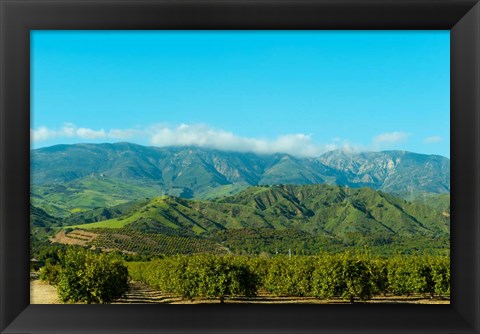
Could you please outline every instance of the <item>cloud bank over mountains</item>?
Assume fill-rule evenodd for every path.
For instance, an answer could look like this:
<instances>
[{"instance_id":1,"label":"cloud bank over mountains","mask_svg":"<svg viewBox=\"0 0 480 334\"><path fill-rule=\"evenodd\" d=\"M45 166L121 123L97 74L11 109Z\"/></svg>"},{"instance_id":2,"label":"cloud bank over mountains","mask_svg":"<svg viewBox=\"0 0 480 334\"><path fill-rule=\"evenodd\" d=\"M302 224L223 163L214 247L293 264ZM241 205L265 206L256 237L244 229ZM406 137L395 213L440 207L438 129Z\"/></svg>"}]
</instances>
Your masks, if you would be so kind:
<instances>
[{"instance_id":1,"label":"cloud bank over mountains","mask_svg":"<svg viewBox=\"0 0 480 334\"><path fill-rule=\"evenodd\" d=\"M287 153L296 156L304 157L317 156L327 151L338 149L356 152L384 148L408 141L410 134L405 132L398 131L379 134L373 138L370 147L352 144L340 138L333 139L330 143L320 144L315 142L312 135L300 133L294 134L284 134L272 139L241 136L225 130L212 127L206 124L182 124L175 126L164 124L157 124L145 128L129 129L94 129L79 127L71 123L65 123L61 128L53 129L42 127L31 129L32 144L36 144L53 139L69 138L83 140L130 140L134 139L146 142L152 145L161 147L170 146L195 146L226 151L249 152L260 154Z\"/></svg>"},{"instance_id":2,"label":"cloud bank over mountains","mask_svg":"<svg viewBox=\"0 0 480 334\"><path fill-rule=\"evenodd\" d=\"M301 156L314 156L319 155L325 151L337 148L334 144L320 145L315 144L311 136L304 134L288 134L279 136L274 139L270 139L247 137L243 137L222 129L216 129L203 124L198 124L192 125L182 124L174 128L163 127L157 128L155 132L150 139L150 143L155 146L195 146L211 148L227 151L248 152L252 152L260 154L268 154L280 152Z\"/></svg>"}]
</instances>

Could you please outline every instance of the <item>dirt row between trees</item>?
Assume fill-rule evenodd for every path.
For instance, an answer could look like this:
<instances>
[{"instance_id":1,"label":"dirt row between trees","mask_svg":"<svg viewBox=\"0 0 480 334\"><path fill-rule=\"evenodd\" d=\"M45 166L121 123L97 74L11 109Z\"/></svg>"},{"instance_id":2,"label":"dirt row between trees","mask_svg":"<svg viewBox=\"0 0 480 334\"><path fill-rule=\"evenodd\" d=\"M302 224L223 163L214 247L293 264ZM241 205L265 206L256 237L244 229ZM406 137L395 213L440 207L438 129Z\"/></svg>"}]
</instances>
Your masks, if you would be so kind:
<instances>
[{"instance_id":1,"label":"dirt row between trees","mask_svg":"<svg viewBox=\"0 0 480 334\"><path fill-rule=\"evenodd\" d=\"M161 303L176 304L210 304L219 303L219 300L184 300L177 296L152 289L145 284L140 282L130 282L130 290L125 297L114 302L113 304L157 304ZM245 304L349 304L342 300L320 300L313 297L283 297L275 296L266 292L260 292L255 298L234 298L225 300L225 304L236 304L240 303ZM30 282L31 294L31 304L61 304L58 298L56 287L48 284L39 280L33 280ZM421 296L400 297L396 296L377 297L372 298L368 303L393 303L430 304L450 304L449 300L428 299Z\"/></svg>"}]
</instances>

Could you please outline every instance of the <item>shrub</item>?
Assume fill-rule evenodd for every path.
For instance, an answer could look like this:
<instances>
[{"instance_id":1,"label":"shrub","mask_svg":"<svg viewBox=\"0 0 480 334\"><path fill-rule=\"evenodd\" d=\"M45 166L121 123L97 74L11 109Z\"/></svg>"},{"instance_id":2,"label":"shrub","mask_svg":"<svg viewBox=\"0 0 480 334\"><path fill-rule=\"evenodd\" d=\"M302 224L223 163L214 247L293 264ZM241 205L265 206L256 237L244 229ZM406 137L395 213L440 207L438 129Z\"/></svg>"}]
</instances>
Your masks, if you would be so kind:
<instances>
[{"instance_id":1,"label":"shrub","mask_svg":"<svg viewBox=\"0 0 480 334\"><path fill-rule=\"evenodd\" d=\"M372 275L372 282L375 288L374 294L381 294L386 295L389 289L388 278L388 261L384 259L377 259L370 260L370 268Z\"/></svg>"},{"instance_id":2,"label":"shrub","mask_svg":"<svg viewBox=\"0 0 480 334\"><path fill-rule=\"evenodd\" d=\"M264 285L267 290L278 295L303 296L310 295L312 290L311 285L311 277L314 270L314 259L311 257L295 257L291 258L278 256L272 259L266 275Z\"/></svg>"},{"instance_id":3,"label":"shrub","mask_svg":"<svg viewBox=\"0 0 480 334\"><path fill-rule=\"evenodd\" d=\"M353 303L356 297L361 300L370 300L375 290L373 265L367 256L346 254L328 255L324 255L319 258L312 276L312 287L314 295L318 298L327 299L335 297L340 297Z\"/></svg>"},{"instance_id":4,"label":"shrub","mask_svg":"<svg viewBox=\"0 0 480 334\"><path fill-rule=\"evenodd\" d=\"M356 256L350 256L348 253L343 256L343 268L342 277L345 283L344 289L342 293L342 298L353 303L355 298L362 300L367 300L371 299L375 288L371 270L369 260L364 257Z\"/></svg>"},{"instance_id":5,"label":"shrub","mask_svg":"<svg viewBox=\"0 0 480 334\"><path fill-rule=\"evenodd\" d=\"M435 284L433 276L433 272L431 264L431 258L423 258L416 261L414 265L414 271L412 277L411 277L413 281L415 292L424 293L428 293L433 299L435 292Z\"/></svg>"},{"instance_id":6,"label":"shrub","mask_svg":"<svg viewBox=\"0 0 480 334\"><path fill-rule=\"evenodd\" d=\"M40 274L39 278L43 281L47 282L50 284L54 285L58 284L61 268L60 264L56 263L55 259L49 258L48 258L45 263L45 267L44 265L40 270Z\"/></svg>"},{"instance_id":7,"label":"shrub","mask_svg":"<svg viewBox=\"0 0 480 334\"><path fill-rule=\"evenodd\" d=\"M435 294L442 296L450 296L450 262L448 257L439 257L432 260L431 264L432 268L432 274L435 286Z\"/></svg>"},{"instance_id":8,"label":"shrub","mask_svg":"<svg viewBox=\"0 0 480 334\"><path fill-rule=\"evenodd\" d=\"M412 277L415 272L414 263L415 261L410 257L397 256L389 260L388 265L388 280L389 290L395 295L409 295L416 292L415 282Z\"/></svg>"},{"instance_id":9,"label":"shrub","mask_svg":"<svg viewBox=\"0 0 480 334\"><path fill-rule=\"evenodd\" d=\"M388 275L389 287L392 292L397 295L409 295L415 293L428 293L432 298L436 295L446 296L450 294L450 261L448 257L440 256L435 257L415 256L410 257L398 256L389 260L388 269Z\"/></svg>"},{"instance_id":10,"label":"shrub","mask_svg":"<svg viewBox=\"0 0 480 334\"><path fill-rule=\"evenodd\" d=\"M62 264L59 276L58 285L58 290L60 298L63 302L108 303L115 299L123 296L128 289L128 272L126 267L122 264L121 260L111 255L103 253L97 254L80 248L76 249L72 248L67 251L61 260Z\"/></svg>"},{"instance_id":11,"label":"shrub","mask_svg":"<svg viewBox=\"0 0 480 334\"><path fill-rule=\"evenodd\" d=\"M329 299L341 295L345 285L342 277L343 275L343 267L340 255L332 255L324 254L317 259L312 276L312 287L313 293L317 298L324 299Z\"/></svg>"}]
</instances>

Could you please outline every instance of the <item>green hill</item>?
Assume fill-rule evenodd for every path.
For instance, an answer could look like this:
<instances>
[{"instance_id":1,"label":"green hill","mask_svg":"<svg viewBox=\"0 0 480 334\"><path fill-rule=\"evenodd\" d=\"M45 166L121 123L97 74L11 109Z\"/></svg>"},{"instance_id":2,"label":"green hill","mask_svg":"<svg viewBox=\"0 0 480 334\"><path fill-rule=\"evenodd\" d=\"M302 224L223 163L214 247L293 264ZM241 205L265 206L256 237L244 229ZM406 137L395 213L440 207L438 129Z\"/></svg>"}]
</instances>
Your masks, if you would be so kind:
<instances>
[{"instance_id":1,"label":"green hill","mask_svg":"<svg viewBox=\"0 0 480 334\"><path fill-rule=\"evenodd\" d=\"M103 208L110 207L144 198L159 196L162 192L161 187L153 182L125 180L108 178L101 175L91 175L76 180L64 183L56 183L41 185L31 186L31 201L35 206L40 207L50 214L59 217L65 217L69 216L73 213L87 211L94 208Z\"/></svg>"},{"instance_id":2,"label":"green hill","mask_svg":"<svg viewBox=\"0 0 480 334\"><path fill-rule=\"evenodd\" d=\"M132 210L127 206L113 218L89 224L76 224L71 227L88 229L95 228L118 228L125 227L144 233L157 233L182 236L209 235L218 231L237 229L262 229L283 230L292 229L320 236L328 236L344 240L376 236L380 238L390 237L403 238L449 236L450 218L442 214L442 210L436 209L424 204L412 203L388 194L368 188L355 189L328 185L278 186L250 187L236 195L215 201L189 200L166 196L132 204ZM78 223L78 219L68 222L67 218L66 223Z\"/></svg>"},{"instance_id":3,"label":"green hill","mask_svg":"<svg viewBox=\"0 0 480 334\"><path fill-rule=\"evenodd\" d=\"M442 211L445 214L450 214L450 194L442 194L422 193L418 193L412 201L416 203L424 204Z\"/></svg>"},{"instance_id":4,"label":"green hill","mask_svg":"<svg viewBox=\"0 0 480 334\"><path fill-rule=\"evenodd\" d=\"M58 225L59 221L54 217L45 212L45 211L30 204L30 222L31 226L35 227L39 227L46 228L53 226Z\"/></svg>"}]
</instances>

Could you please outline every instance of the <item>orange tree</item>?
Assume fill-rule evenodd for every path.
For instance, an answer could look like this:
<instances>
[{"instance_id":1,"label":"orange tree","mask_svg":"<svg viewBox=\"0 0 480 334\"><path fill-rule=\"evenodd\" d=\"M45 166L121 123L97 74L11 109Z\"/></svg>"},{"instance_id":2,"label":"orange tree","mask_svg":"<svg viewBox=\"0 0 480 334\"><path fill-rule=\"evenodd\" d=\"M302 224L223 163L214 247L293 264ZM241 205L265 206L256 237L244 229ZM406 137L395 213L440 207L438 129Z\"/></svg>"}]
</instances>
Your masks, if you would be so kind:
<instances>
[{"instance_id":1,"label":"orange tree","mask_svg":"<svg viewBox=\"0 0 480 334\"><path fill-rule=\"evenodd\" d=\"M58 291L60 299L64 302L70 301L74 302L97 303L108 303L124 295L128 290L128 272L121 259L109 254L103 253L98 254L81 248L69 248L61 258L60 262L61 266L58 276Z\"/></svg>"}]
</instances>

